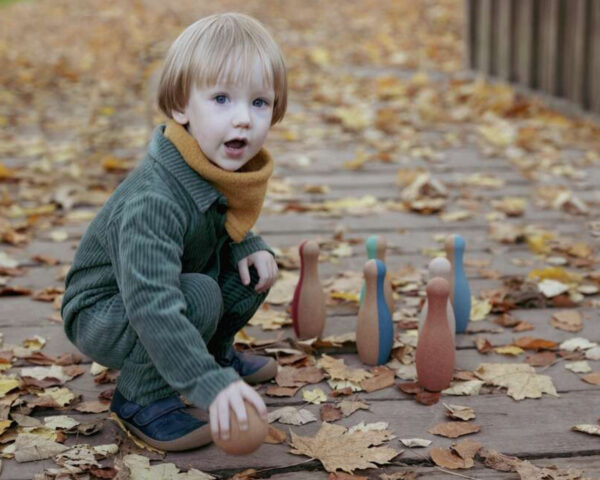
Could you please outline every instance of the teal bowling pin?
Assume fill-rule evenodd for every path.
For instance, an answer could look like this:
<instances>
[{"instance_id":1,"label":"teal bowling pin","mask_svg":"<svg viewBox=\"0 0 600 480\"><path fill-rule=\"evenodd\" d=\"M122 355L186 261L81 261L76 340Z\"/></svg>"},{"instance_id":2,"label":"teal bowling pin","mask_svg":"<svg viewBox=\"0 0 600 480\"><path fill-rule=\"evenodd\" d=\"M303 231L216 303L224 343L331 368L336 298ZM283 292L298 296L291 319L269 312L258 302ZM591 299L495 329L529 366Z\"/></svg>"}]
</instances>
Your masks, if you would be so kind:
<instances>
[{"instance_id":1,"label":"teal bowling pin","mask_svg":"<svg viewBox=\"0 0 600 480\"><path fill-rule=\"evenodd\" d=\"M372 235L365 240L365 245L367 253L367 257L369 260L378 259L385 263L386 259L386 254L387 244L384 238L376 235ZM384 291L387 304L391 314L393 315L394 311L394 306L393 291L389 275L386 275L384 282ZM365 294L365 282L363 282L360 294L359 301L362 306Z\"/></svg>"},{"instance_id":2,"label":"teal bowling pin","mask_svg":"<svg viewBox=\"0 0 600 480\"><path fill-rule=\"evenodd\" d=\"M462 333L466 331L470 319L471 303L471 294L470 289L463 265L463 260L466 243L462 236L456 234L452 234L447 237L445 244L445 248L448 259L452 266L452 273L450 277L450 300L452 304L454 313L456 333Z\"/></svg>"},{"instance_id":3,"label":"teal bowling pin","mask_svg":"<svg viewBox=\"0 0 600 480\"><path fill-rule=\"evenodd\" d=\"M391 315L384 294L384 281L386 274L386 268L383 261L376 259L366 261L363 271L366 285L364 301L360 307L357 320L356 339L357 351L362 362L369 365L381 365L387 362L391 353L393 343L394 329Z\"/></svg>"}]
</instances>

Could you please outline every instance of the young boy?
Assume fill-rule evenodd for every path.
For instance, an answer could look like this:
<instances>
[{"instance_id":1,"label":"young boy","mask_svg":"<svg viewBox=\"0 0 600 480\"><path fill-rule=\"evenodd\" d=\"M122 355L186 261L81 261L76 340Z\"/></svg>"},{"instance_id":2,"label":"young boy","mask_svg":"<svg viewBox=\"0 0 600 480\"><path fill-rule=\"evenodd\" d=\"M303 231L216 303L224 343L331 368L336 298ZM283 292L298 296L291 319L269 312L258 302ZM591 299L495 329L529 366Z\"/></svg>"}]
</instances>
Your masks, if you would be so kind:
<instances>
[{"instance_id":1,"label":"young boy","mask_svg":"<svg viewBox=\"0 0 600 480\"><path fill-rule=\"evenodd\" d=\"M151 445L169 451L191 449L211 442L211 433L228 439L230 406L244 429L248 427L244 399L266 420L266 407L259 394L246 383L264 382L274 377L278 366L273 359L235 351L232 338L253 316L277 278L278 270L272 253L262 239L250 231L260 212L274 163L263 145L270 127L284 117L287 101L286 70L282 56L271 36L259 22L245 15L229 13L203 18L185 29L168 50L157 96L160 108L169 119L155 129L143 162L120 184L96 216L82 238L66 280L66 289L61 310L67 336L82 352L100 364L121 370L110 408L130 430ZM203 422L186 412L181 393L195 405L209 411L210 423Z\"/></svg>"}]
</instances>

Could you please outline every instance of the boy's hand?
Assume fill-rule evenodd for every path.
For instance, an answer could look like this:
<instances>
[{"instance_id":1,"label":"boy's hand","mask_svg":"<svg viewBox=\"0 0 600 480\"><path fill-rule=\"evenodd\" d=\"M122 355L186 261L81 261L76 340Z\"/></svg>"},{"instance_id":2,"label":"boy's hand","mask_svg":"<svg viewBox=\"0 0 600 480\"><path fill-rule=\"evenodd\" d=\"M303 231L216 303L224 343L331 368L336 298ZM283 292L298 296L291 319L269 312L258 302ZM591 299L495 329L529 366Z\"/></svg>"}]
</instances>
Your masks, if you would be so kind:
<instances>
[{"instance_id":1,"label":"boy's hand","mask_svg":"<svg viewBox=\"0 0 600 480\"><path fill-rule=\"evenodd\" d=\"M254 253L246 257L238 262L238 268L241 280L243 285L250 285L250 278L249 267L253 265L256 269L259 276L259 281L255 287L255 292L262 293L268 290L276 281L278 274L278 267L272 255L268 251L262 250Z\"/></svg>"},{"instance_id":2,"label":"boy's hand","mask_svg":"<svg viewBox=\"0 0 600 480\"><path fill-rule=\"evenodd\" d=\"M240 380L230 384L221 391L215 398L209 407L210 423L211 431L214 437L219 435L224 440L229 440L230 424L230 405L235 413L241 430L247 430L248 426L248 419L244 403L244 399L253 405L258 413L265 422L267 421L267 410L263 400L257 392L242 380Z\"/></svg>"}]
</instances>

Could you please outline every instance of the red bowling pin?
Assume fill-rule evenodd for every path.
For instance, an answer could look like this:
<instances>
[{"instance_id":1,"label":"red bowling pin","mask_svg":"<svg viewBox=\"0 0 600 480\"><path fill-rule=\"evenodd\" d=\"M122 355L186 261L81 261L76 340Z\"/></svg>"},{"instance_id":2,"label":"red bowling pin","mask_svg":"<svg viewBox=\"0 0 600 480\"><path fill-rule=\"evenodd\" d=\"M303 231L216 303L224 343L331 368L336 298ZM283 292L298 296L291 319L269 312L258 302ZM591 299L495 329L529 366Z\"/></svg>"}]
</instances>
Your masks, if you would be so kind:
<instances>
[{"instance_id":1,"label":"red bowling pin","mask_svg":"<svg viewBox=\"0 0 600 480\"><path fill-rule=\"evenodd\" d=\"M455 361L455 347L448 323L447 314L447 305L450 288L448 282L440 277L436 277L427 282L427 292L428 312L418 342L416 352L416 366L418 381L421 386L427 390L435 392L441 391L449 386L453 376Z\"/></svg>"},{"instance_id":2,"label":"red bowling pin","mask_svg":"<svg viewBox=\"0 0 600 480\"><path fill-rule=\"evenodd\" d=\"M291 314L293 322L293 328L296 335L299 339L307 339L321 336L324 328L326 316L325 297L319 278L318 269L318 259L320 251L318 244L312 241L303 241L299 248L301 264L299 281L295 289L291 309Z\"/></svg>"}]
</instances>

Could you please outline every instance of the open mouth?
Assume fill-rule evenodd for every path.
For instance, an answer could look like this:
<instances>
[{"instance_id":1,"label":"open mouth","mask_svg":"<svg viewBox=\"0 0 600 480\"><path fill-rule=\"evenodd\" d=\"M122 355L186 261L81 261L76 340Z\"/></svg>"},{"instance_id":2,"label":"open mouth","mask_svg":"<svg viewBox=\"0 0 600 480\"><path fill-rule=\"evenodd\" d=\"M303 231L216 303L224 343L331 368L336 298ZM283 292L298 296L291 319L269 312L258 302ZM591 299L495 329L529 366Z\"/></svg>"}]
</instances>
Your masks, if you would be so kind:
<instances>
[{"instance_id":1,"label":"open mouth","mask_svg":"<svg viewBox=\"0 0 600 480\"><path fill-rule=\"evenodd\" d=\"M242 139L235 139L227 142L225 142L225 146L231 149L240 149L244 148L247 144L247 141Z\"/></svg>"}]
</instances>

